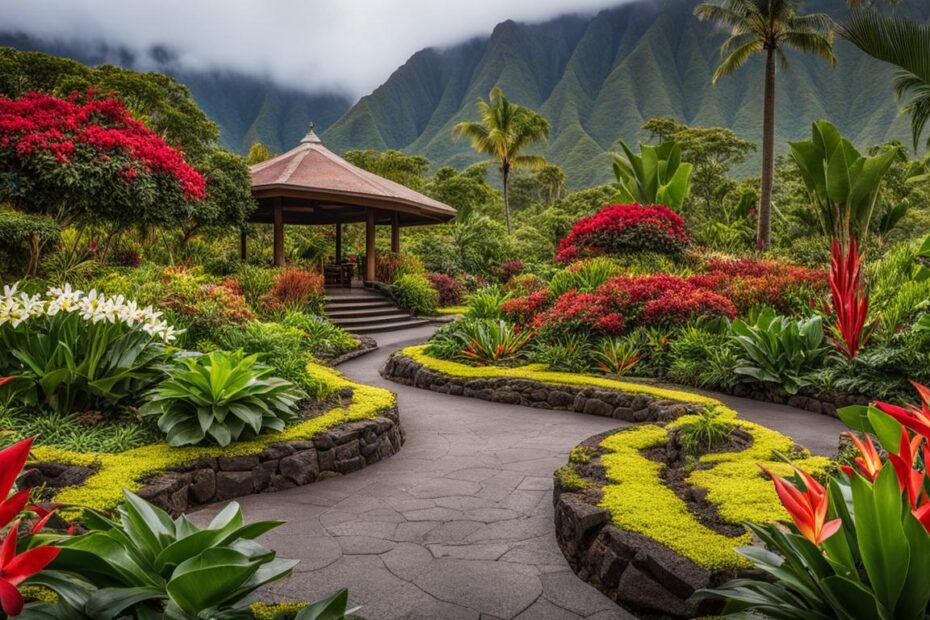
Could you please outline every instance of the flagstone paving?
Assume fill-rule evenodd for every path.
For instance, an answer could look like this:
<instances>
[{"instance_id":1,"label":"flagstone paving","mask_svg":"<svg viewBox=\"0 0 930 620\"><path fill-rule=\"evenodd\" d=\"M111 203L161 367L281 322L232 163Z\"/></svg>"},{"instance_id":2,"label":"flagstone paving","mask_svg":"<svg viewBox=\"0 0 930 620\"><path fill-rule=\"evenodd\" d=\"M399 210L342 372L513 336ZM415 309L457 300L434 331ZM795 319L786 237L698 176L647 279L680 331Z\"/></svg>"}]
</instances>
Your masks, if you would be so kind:
<instances>
[{"instance_id":1,"label":"flagstone paving","mask_svg":"<svg viewBox=\"0 0 930 620\"><path fill-rule=\"evenodd\" d=\"M624 425L615 420L560 411L540 410L439 394L386 381L377 373L387 356L397 349L426 340L434 329L430 326L379 336L380 350L340 366L340 370L354 380L395 390L407 440L399 454L355 473L282 492L240 498L247 519L279 519L287 522L262 539L282 557L301 560L293 577L268 587L265 598L296 600L321 597L346 586L352 602L368 620L403 618L442 619L474 618L567 619L583 618L602 620L633 617L573 574L557 545L553 527L552 472L566 462L570 449L589 436ZM838 421L784 407L730 398L725 399L746 417L791 432L797 441L821 453L832 453L842 426ZM214 509L207 508L197 516L204 520Z\"/></svg>"}]
</instances>

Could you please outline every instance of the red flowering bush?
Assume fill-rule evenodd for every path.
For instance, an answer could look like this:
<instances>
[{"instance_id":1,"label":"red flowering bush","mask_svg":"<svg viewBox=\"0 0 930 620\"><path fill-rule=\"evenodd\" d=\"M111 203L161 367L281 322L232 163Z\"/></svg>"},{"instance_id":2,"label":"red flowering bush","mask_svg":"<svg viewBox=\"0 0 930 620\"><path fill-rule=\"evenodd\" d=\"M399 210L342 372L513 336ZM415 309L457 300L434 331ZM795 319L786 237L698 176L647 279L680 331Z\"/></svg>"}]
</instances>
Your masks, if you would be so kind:
<instances>
[{"instance_id":1,"label":"red flowering bush","mask_svg":"<svg viewBox=\"0 0 930 620\"><path fill-rule=\"evenodd\" d=\"M783 314L790 314L806 304L809 300L822 298L828 287L827 272L776 261L747 258L734 259L712 258L707 263L708 273L691 276L688 281L698 287L713 291L731 300L742 314L757 305L771 306Z\"/></svg>"},{"instance_id":2,"label":"red flowering bush","mask_svg":"<svg viewBox=\"0 0 930 620\"><path fill-rule=\"evenodd\" d=\"M430 283L436 291L438 295L438 302L440 307L454 306L462 303L462 287L456 280L447 275L439 273L431 273L426 276Z\"/></svg>"},{"instance_id":3,"label":"red flowering bush","mask_svg":"<svg viewBox=\"0 0 930 620\"><path fill-rule=\"evenodd\" d=\"M69 224L88 214L123 223L167 223L190 215L194 204L207 196L204 177L186 162L182 152L170 146L154 132L132 117L121 102L111 98L97 100L91 92L63 99L33 93L15 101L0 97L0 198L23 210L51 214L61 224Z\"/></svg>"},{"instance_id":4,"label":"red flowering bush","mask_svg":"<svg viewBox=\"0 0 930 620\"><path fill-rule=\"evenodd\" d=\"M542 290L535 291L526 296L509 300L502 304L501 311L505 317L513 323L522 325L530 323L536 315L543 311L549 305L550 297L550 292L547 288Z\"/></svg>"},{"instance_id":5,"label":"red flowering bush","mask_svg":"<svg viewBox=\"0 0 930 620\"><path fill-rule=\"evenodd\" d=\"M532 326L537 329L579 329L609 334L616 334L623 330L625 323L623 315L611 310L608 298L602 295L591 293L580 293L574 290L570 290L559 297L551 308L539 314L533 319Z\"/></svg>"},{"instance_id":6,"label":"red flowering bush","mask_svg":"<svg viewBox=\"0 0 930 620\"><path fill-rule=\"evenodd\" d=\"M637 251L649 251L676 255L682 253L691 240L690 233L682 217L663 205L632 205L608 205L598 212L577 222L567 236L559 244L556 260L569 263L582 258L607 254L618 254Z\"/></svg>"}]
</instances>

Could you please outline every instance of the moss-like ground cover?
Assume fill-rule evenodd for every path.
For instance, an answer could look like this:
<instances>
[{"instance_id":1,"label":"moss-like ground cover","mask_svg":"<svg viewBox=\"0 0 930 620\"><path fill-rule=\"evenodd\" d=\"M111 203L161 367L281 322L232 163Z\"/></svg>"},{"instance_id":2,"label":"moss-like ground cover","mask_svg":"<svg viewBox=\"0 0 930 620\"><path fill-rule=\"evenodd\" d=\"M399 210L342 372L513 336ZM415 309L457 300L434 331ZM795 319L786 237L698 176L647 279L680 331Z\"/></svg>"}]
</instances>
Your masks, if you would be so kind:
<instances>
[{"instance_id":1,"label":"moss-like ground cover","mask_svg":"<svg viewBox=\"0 0 930 620\"><path fill-rule=\"evenodd\" d=\"M706 497L725 521L736 524L749 520L759 522L785 519L787 515L767 478L761 474L759 463L780 475L788 475L791 469L782 457L790 457L793 463L814 474L823 473L829 465L829 459L810 455L806 450L798 451L791 438L760 425L738 419L737 413L714 398L682 391L588 375L547 371L544 365L529 365L515 368L477 367L430 357L421 345L399 352L430 370L449 376L466 379L507 377L531 380L551 385L590 386L646 395L662 399L710 405L752 437L752 444L742 450L702 455L685 481L708 492ZM664 465L645 456L643 451L667 442L671 431L697 417L688 414L665 426L646 424L616 432L603 440L599 446L608 451L600 457L607 478L600 505L610 513L614 526L645 535L710 570L748 565L733 549L751 542L749 532L733 538L717 532L699 522L682 499L662 482L661 472ZM572 479L580 491L585 488L585 479Z\"/></svg>"},{"instance_id":2,"label":"moss-like ground cover","mask_svg":"<svg viewBox=\"0 0 930 620\"><path fill-rule=\"evenodd\" d=\"M191 462L203 457L258 455L268 445L285 441L308 440L325 430L347 422L373 418L395 405L396 399L393 393L385 389L354 383L334 370L310 361L307 365L307 373L328 385L333 392L347 387L353 390L352 400L348 405L328 410L322 415L299 422L278 433L267 433L252 440L235 443L226 447L170 447L163 442L112 454L76 452L48 446L35 446L31 454L38 461L95 467L96 471L82 485L63 488L53 497L53 501L68 506L80 506L99 511L110 511L123 500L123 489L135 492L141 488L144 479L172 467Z\"/></svg>"}]
</instances>

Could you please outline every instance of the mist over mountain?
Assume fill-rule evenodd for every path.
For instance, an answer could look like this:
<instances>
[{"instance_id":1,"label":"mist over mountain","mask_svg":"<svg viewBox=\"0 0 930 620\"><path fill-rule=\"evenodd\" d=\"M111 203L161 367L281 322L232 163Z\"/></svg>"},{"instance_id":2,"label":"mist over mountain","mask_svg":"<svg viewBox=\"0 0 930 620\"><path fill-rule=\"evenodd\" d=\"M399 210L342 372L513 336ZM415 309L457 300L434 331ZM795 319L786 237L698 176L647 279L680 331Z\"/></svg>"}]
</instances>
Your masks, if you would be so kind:
<instances>
[{"instance_id":1,"label":"mist over mountain","mask_svg":"<svg viewBox=\"0 0 930 620\"><path fill-rule=\"evenodd\" d=\"M692 16L697 0L644 0L607 9L592 16L568 15L540 23L501 22L490 35L443 48L428 48L414 54L371 93L353 104L347 94L308 92L234 70L210 71L185 69L169 49L155 47L143 58L120 47L44 41L22 34L0 34L0 45L47 52L93 65L104 63L163 72L186 84L205 112L220 125L223 145L243 153L257 140L280 152L295 146L312 119L329 147L338 153L354 148L397 149L426 156L437 165L463 167L480 160L465 141L453 142L450 129L459 121L476 118L475 101L499 84L510 99L541 111L552 123L550 142L538 151L565 168L570 186L578 188L612 179L610 154L620 138L632 143L645 138L640 126L654 116L671 116L693 125L730 127L747 140L761 142L762 66L759 58L715 86L710 83L726 33ZM836 65L790 51L791 68L778 74L776 139L779 152L786 152L787 141L808 137L812 120L828 118L856 143L864 147L895 139L909 144L909 127L893 96L892 69L838 40ZM843 0L809 0L805 12L824 11L841 17L846 11ZM925 22L930 16L930 7L919 0L910 0L904 9ZM735 172L754 175L758 166L758 151Z\"/></svg>"},{"instance_id":2,"label":"mist over mountain","mask_svg":"<svg viewBox=\"0 0 930 620\"><path fill-rule=\"evenodd\" d=\"M640 131L644 121L656 116L671 116L692 125L729 127L745 138L761 144L762 62L758 58L714 87L711 80L726 33L692 16L696 0L654 0L622 5L588 18L566 16L540 24L500 23L487 39L478 39L443 50L429 49L419 52L325 132L323 138L335 151L351 148L399 149L423 155L436 163L462 167L479 160L466 141L452 142L451 129L459 121L476 118L475 101L499 84L510 99L541 111L552 123L551 140L540 152L564 168L572 187L589 186L612 178L610 151L616 150L618 138L631 142L648 137ZM776 139L779 152L787 151L787 141L809 136L812 121L828 117L855 143L866 146L894 139L910 144L908 120L900 115L892 89L893 70L840 40L836 43L837 65L790 51L791 68L778 74ZM810 0L804 12L824 11L842 17L846 11L843 0ZM906 8L925 21L930 13L928 5L915 1ZM756 174L760 156L757 151L737 172Z\"/></svg>"},{"instance_id":3,"label":"mist over mountain","mask_svg":"<svg viewBox=\"0 0 930 620\"><path fill-rule=\"evenodd\" d=\"M23 34L0 33L0 45L26 51L39 51L75 60L90 65L111 64L131 69L157 71L170 75L186 85L204 112L220 126L222 144L233 151L245 153L253 142L261 141L275 151L288 150L306 133L309 121L313 121L319 130L327 128L347 111L353 102L347 95L333 93L310 93L296 89L283 87L268 79L230 70L218 71L200 71L186 69L179 64L170 50L156 47L143 59L123 48L97 44L43 41Z\"/></svg>"}]
</instances>

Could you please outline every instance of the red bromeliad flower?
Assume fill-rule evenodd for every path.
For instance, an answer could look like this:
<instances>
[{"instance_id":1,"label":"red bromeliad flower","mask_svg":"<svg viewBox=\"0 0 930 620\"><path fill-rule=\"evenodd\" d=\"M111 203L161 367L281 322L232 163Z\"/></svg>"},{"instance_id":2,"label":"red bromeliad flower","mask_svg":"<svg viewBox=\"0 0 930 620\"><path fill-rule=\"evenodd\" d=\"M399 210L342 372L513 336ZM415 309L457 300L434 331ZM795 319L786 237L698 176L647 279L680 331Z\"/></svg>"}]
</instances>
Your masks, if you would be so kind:
<instances>
[{"instance_id":1,"label":"red bromeliad flower","mask_svg":"<svg viewBox=\"0 0 930 620\"><path fill-rule=\"evenodd\" d=\"M760 468L772 479L780 500L802 535L816 545L833 535L840 528L841 520L835 519L827 522L826 517L828 506L828 497L823 486L802 470L793 467L794 471L801 477L804 483L805 490L801 491L791 482L774 474L760 465Z\"/></svg>"},{"instance_id":2,"label":"red bromeliad flower","mask_svg":"<svg viewBox=\"0 0 930 620\"><path fill-rule=\"evenodd\" d=\"M869 310L869 303L864 284L861 280L861 262L855 237L851 237L848 252L844 255L842 247L838 239L833 239L830 276L831 298L832 306L836 316L836 323L833 330L838 337L831 339L835 347L851 360L868 341L876 324L867 325Z\"/></svg>"},{"instance_id":3,"label":"red bromeliad flower","mask_svg":"<svg viewBox=\"0 0 930 620\"><path fill-rule=\"evenodd\" d=\"M867 434L864 441L852 433L847 432L843 434L850 438L859 450L860 456L855 457L854 461L857 469L860 474L872 483L882 469L883 463L870 437ZM847 475L851 477L854 473L853 467L844 465L839 468Z\"/></svg>"},{"instance_id":4,"label":"red bromeliad flower","mask_svg":"<svg viewBox=\"0 0 930 620\"><path fill-rule=\"evenodd\" d=\"M18 491L11 495L15 482L27 460L33 439L28 438L0 451L0 503L0 528L9 527L0 549L0 606L8 616L18 615L23 609L23 598L16 588L24 580L45 568L59 553L59 548L48 546L37 546L17 555L19 520L14 520L26 507L30 494L28 489ZM35 533L43 527L51 516L51 511L37 506L30 506L29 510L35 513L40 518L30 529L30 533Z\"/></svg>"},{"instance_id":5,"label":"red bromeliad flower","mask_svg":"<svg viewBox=\"0 0 930 620\"><path fill-rule=\"evenodd\" d=\"M928 497L923 489L923 485L926 475L924 471L914 468L913 465L924 439L921 435L910 437L906 429L902 427L898 454L889 454L889 458L897 476L902 492L906 492L912 508L917 508L919 502ZM924 454L928 453L925 445Z\"/></svg>"},{"instance_id":6,"label":"red bromeliad flower","mask_svg":"<svg viewBox=\"0 0 930 620\"><path fill-rule=\"evenodd\" d=\"M921 395L921 403L919 407L915 405L909 405L902 407L882 402L876 402L875 407L892 417L899 423L930 441L930 406L928 402L930 398L930 389L913 381L912 383Z\"/></svg>"}]
</instances>

